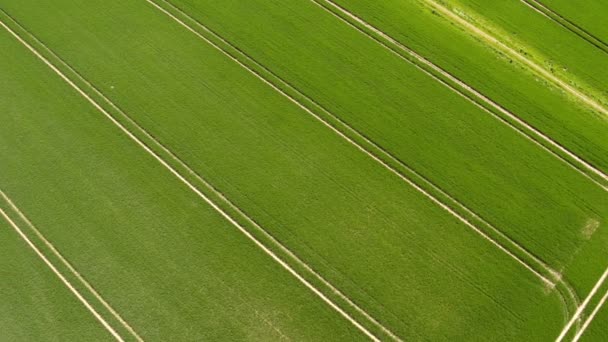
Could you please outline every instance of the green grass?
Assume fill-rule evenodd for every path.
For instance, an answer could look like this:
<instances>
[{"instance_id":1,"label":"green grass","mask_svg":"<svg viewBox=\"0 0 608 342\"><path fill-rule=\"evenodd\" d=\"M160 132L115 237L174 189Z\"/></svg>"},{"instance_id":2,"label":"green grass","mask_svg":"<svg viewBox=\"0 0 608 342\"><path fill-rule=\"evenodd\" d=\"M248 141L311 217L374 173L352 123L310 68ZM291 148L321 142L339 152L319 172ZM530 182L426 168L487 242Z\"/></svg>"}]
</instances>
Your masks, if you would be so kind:
<instances>
[{"instance_id":1,"label":"green grass","mask_svg":"<svg viewBox=\"0 0 608 342\"><path fill-rule=\"evenodd\" d=\"M558 291L549 291L531 272L251 74L142 0L111 3L99 0L78 4L68 0L4 1L1 7L270 233L372 315L406 340L553 340L575 304L561 302ZM365 337L228 223L3 30L0 36L0 73L6 76L0 86L0 113L11 119L0 127L0 185L79 270L146 340L275 340L282 334L294 340L351 340ZM575 285L583 290L596 275L606 235L604 225L590 241L581 236L581 229L590 218L604 221L608 214L605 192L534 145L310 2L259 1L182 1L186 9L249 54L523 243L526 247L556 266L581 262L573 257L592 256L589 268L579 268ZM3 14L2 19L157 152L157 148L63 64ZM196 185L233 216L238 214L198 181ZM306 271L304 276L327 293Z\"/></svg>"}]
</instances>

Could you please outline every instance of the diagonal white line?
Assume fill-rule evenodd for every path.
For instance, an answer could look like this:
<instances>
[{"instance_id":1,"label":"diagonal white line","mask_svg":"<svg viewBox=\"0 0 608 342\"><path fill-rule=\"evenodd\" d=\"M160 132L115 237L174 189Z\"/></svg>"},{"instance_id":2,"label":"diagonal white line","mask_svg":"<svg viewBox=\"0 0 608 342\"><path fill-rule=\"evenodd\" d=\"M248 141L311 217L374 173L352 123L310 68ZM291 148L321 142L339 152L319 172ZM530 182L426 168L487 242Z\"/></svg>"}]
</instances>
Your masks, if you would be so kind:
<instances>
[{"instance_id":1,"label":"diagonal white line","mask_svg":"<svg viewBox=\"0 0 608 342\"><path fill-rule=\"evenodd\" d=\"M581 329L575 336L572 341L573 342L577 342L582 336L597 314L608 299L608 291L607 291L590 315L584 323Z\"/></svg>"},{"instance_id":2,"label":"diagonal white line","mask_svg":"<svg viewBox=\"0 0 608 342\"><path fill-rule=\"evenodd\" d=\"M252 234L218 206L179 173L138 138L134 135L73 82L28 43L26 42L3 22L0 19L0 24L20 42L57 74L105 116L124 133L167 169L183 183L228 221L256 245L320 298L357 328L369 338L375 341L381 341L358 322L305 279L290 266L256 238Z\"/></svg>"},{"instance_id":3,"label":"diagonal white line","mask_svg":"<svg viewBox=\"0 0 608 342\"><path fill-rule=\"evenodd\" d=\"M0 215L4 217L4 218L35 253L51 270L76 297L93 315L116 340L122 342L124 341L120 335L116 332L92 306L57 269L35 245L30 240L10 217L0 208Z\"/></svg>"},{"instance_id":4,"label":"diagonal white line","mask_svg":"<svg viewBox=\"0 0 608 342\"><path fill-rule=\"evenodd\" d=\"M135 331L109 304L93 287L67 260L55 247L33 224L15 204L0 188L0 195L30 228L38 237L64 265L87 289L91 293L133 336L138 342L143 342L143 340Z\"/></svg>"},{"instance_id":5,"label":"diagonal white line","mask_svg":"<svg viewBox=\"0 0 608 342\"><path fill-rule=\"evenodd\" d=\"M580 316L592 298L602 285L608 276L608 267L603 274L583 302L578 308L573 316L567 324L562 330L559 336L557 337L556 342L561 342L565 337L574 323Z\"/></svg>"},{"instance_id":6,"label":"diagonal white line","mask_svg":"<svg viewBox=\"0 0 608 342\"><path fill-rule=\"evenodd\" d=\"M489 236L484 232L472 224L466 219L405 176L381 159L363 147L305 106L297 100L267 80L254 70L250 68L229 54L225 51L179 19L161 7L151 0L144 0L150 3L185 28L224 54L236 63L247 70L263 82L288 99L328 128L365 154L380 164L385 168L424 195L436 204L458 219L461 222L479 234L526 268L548 285L554 287L555 283L537 271L524 261Z\"/></svg>"}]
</instances>

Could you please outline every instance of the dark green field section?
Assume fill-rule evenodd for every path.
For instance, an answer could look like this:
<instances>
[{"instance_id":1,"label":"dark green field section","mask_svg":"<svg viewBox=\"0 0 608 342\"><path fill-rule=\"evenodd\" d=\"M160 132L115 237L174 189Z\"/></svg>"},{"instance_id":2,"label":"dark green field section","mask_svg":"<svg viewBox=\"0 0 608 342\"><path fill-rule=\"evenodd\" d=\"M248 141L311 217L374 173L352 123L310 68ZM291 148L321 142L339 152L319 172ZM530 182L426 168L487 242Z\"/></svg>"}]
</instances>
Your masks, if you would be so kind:
<instances>
[{"instance_id":1,"label":"dark green field section","mask_svg":"<svg viewBox=\"0 0 608 342\"><path fill-rule=\"evenodd\" d=\"M0 335L0 339L4 341L71 341L78 340L113 341L112 337L57 277L17 234L0 213L0 280ZM3 204L0 208L5 209Z\"/></svg>"},{"instance_id":2,"label":"dark green field section","mask_svg":"<svg viewBox=\"0 0 608 342\"><path fill-rule=\"evenodd\" d=\"M560 0L541 0L540 2L553 11L580 28L608 45L608 25L606 25L606 18L608 15L608 2L600 0L582 1Z\"/></svg>"},{"instance_id":3,"label":"dark green field section","mask_svg":"<svg viewBox=\"0 0 608 342\"><path fill-rule=\"evenodd\" d=\"M551 340L559 332L574 304L565 302L523 266L251 74L144 1L89 1L83 6L69 1L1 2L6 10L135 120L246 213L376 319L405 340ZM290 275L172 175L7 33L1 34L3 75L1 111L10 119L0 129L0 185L31 220L145 339L273 340L283 335L295 340L354 340L365 336ZM292 51L291 58L319 63L302 74L321 77L328 66L364 69L358 60L398 68L383 76L375 71L359 76L354 71L324 80L343 92L343 99L326 87L313 93L326 103L331 95L341 113L351 113L356 95L362 108L350 118L376 137L389 133L388 127L400 127L409 132L402 151L411 152L416 164L439 180L441 167L448 181L464 174L460 195L477 174L487 173L495 185L505 181L503 168L520 173L508 203L536 195L524 186L540 191L550 205L523 201L552 221L542 228L530 223L518 232L529 231L531 245L557 261L584 243L577 229L592 216L604 219L603 193L592 183L442 89L324 13L297 3L285 7L297 27L319 28L333 44L354 55L311 57L312 50ZM363 76L372 82L386 82L389 107L367 111L378 104L363 81ZM477 162L460 161L443 136L462 138ZM399 91L420 83L427 87L420 96L437 91L435 112L411 94ZM82 87L87 86L14 23L4 20ZM270 17L252 17L253 24L284 17L276 3L254 3ZM298 44L318 47L314 31ZM106 102L99 103L121 121L128 121ZM286 49L278 38L260 37L258 46L270 41ZM431 116L437 120L437 127L423 126ZM499 146L490 139L489 133L504 140ZM555 234L540 236L550 227ZM435 152L436 160L422 158ZM407 115L396 108L411 108ZM343 87L354 84L351 93ZM524 223L530 216L517 217Z\"/></svg>"},{"instance_id":4,"label":"dark green field section","mask_svg":"<svg viewBox=\"0 0 608 342\"><path fill-rule=\"evenodd\" d=\"M450 21L433 13L431 9L421 5L420 2L395 0L381 1L357 0L339 0L334 2L369 23L398 41L403 45L413 50L506 108L523 120L586 160L603 170L608 172L608 141L605 137L608 127L608 121L586 107L569 99L565 94L539 80L534 74L518 65L511 59L501 55L465 32L454 27ZM327 5L327 9L332 9L332 5ZM323 0L319 3L328 4Z\"/></svg>"},{"instance_id":5,"label":"dark green field section","mask_svg":"<svg viewBox=\"0 0 608 342\"><path fill-rule=\"evenodd\" d=\"M297 340L360 340L364 336L259 249L123 134L49 69L4 31L0 34L2 83L0 109L4 116L0 137L0 183L7 194L33 223L145 340L278 340L282 338ZM11 315L10 311L21 299L13 297L2 303L2 323L11 325L12 329L1 331L2 339L20 327L15 321L7 322L5 317L32 318L43 313L38 320L64 322L48 333L50 338L73 319L71 335L57 335L68 340L95 340L94 329L88 335L83 322L91 321L79 307L72 309L75 299L67 298L61 290L54 290L43 312L33 306L36 293L22 300L23 306L14 308L19 315ZM30 277L47 277L39 260L7 255L14 249L3 245L1 263L11 267L1 286L11 286L10 291L40 290ZM10 279L16 280L13 268L19 266L28 269L22 284L11 283ZM42 327L31 327L31 337L43 333ZM57 280L51 279L48 286L55 286ZM23 245L21 253L29 253ZM82 338L66 338L78 334ZM11 294L3 291L0 297Z\"/></svg>"},{"instance_id":6,"label":"dark green field section","mask_svg":"<svg viewBox=\"0 0 608 342\"><path fill-rule=\"evenodd\" d=\"M498 0L490 2L481 0L450 0L449 3L461 4L461 8L482 19L501 29L519 42L524 44L521 48L527 53L538 59L555 74L563 73L572 75L579 80L581 88L591 87L592 91L599 93L604 104L608 101L608 54L604 51L599 49L572 32L559 26L520 1Z\"/></svg>"}]
</instances>

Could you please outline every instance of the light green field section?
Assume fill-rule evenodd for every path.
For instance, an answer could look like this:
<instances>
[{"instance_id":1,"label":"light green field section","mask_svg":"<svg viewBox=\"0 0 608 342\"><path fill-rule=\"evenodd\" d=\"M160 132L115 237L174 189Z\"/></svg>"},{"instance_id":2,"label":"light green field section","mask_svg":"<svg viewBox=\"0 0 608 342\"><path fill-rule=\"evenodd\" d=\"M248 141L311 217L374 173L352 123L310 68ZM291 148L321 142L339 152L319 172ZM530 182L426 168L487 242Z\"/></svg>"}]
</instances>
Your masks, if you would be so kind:
<instances>
[{"instance_id":1,"label":"light green field section","mask_svg":"<svg viewBox=\"0 0 608 342\"><path fill-rule=\"evenodd\" d=\"M338 4L395 39L403 45L413 50L482 93L578 155L606 172L608 168L608 140L604 138L608 132L608 121L579 103L575 103L564 94L545 82L539 81L538 77L509 58L503 56L453 25L448 20L435 14L428 8L415 1L390 0L386 1L352 0L337 0Z\"/></svg>"},{"instance_id":2,"label":"light green field section","mask_svg":"<svg viewBox=\"0 0 608 342\"><path fill-rule=\"evenodd\" d=\"M463 11L494 26L509 35L511 39L523 45L516 47L540 62L553 73L564 75L567 81L569 74L574 76L573 81L583 89L590 87L590 91L598 93L605 106L608 99L608 58L606 52L598 49L567 29L559 26L520 1L498 0L490 2L481 0L449 0L448 3L458 4Z\"/></svg>"},{"instance_id":3,"label":"light green field section","mask_svg":"<svg viewBox=\"0 0 608 342\"><path fill-rule=\"evenodd\" d=\"M287 6L281 1L217 2L196 1L189 4L188 11L332 112L374 141L554 266L561 268L586 239L580 232L590 218L604 223L608 210L606 192L531 142L345 24L309 1L292 2ZM60 26L45 24L46 7L39 3L30 7L22 3L7 8L61 55L117 101L154 133L164 139L204 173L218 172L220 181L230 185L237 196L263 191L264 196L249 196L262 208L273 208L282 213L298 214L292 208L310 197L293 191L307 186L284 183L281 192L288 195L294 202L270 198L277 178L273 175L250 168L246 177L235 173L246 154L260 158L269 154L269 149L258 146L248 146L253 150L224 156L234 159L234 165L219 170L208 156L225 150L225 145L212 149L211 144L226 139L245 144L253 138L242 133L230 138L218 132L220 127L207 126L210 132L183 128L193 122L206 120L198 112L212 112L234 131L240 123L213 106L215 99L206 100L204 90L212 85L233 91L220 102L223 108L236 101L234 93L238 90L252 94L252 87L265 87L234 63L227 61L220 65L212 65L208 57L197 57L193 50L213 50L210 46L174 22L170 29L185 31L183 35L187 48L175 49L175 38L154 37L154 41L143 33L135 31L138 18L124 17L132 23L128 36L118 40L113 34L111 18L122 15L112 13L99 19L99 28L89 28L97 23L90 18L80 25L72 18L85 18L78 7L48 9L66 22ZM296 130L295 125L283 123L283 116L270 112L270 100L280 98L268 88L254 97L267 100L263 105L237 103L227 111L232 115L244 111L243 107L254 111L263 110L270 124L287 132L295 140L305 138L320 141L309 146L316 151L323 140L310 137L309 129ZM99 59L109 61L114 68L98 68ZM88 49L79 48L90 40L99 44ZM166 87L178 79L183 88ZM266 164L281 169L286 167L269 160ZM245 86L244 78L251 80L256 86ZM323 204L317 213L328 212L328 207ZM303 112L294 110L294 116L307 116ZM306 165L299 161L290 161L291 165ZM310 118L293 119L305 122L314 120ZM105 4L104 10L111 11L112 6ZM236 180L228 179L229 174L235 174ZM291 173L280 179L294 178ZM140 88L132 81L140 79ZM60 37L70 35L69 42ZM225 192L230 189L218 183ZM234 70L231 77L225 70Z\"/></svg>"},{"instance_id":4,"label":"light green field section","mask_svg":"<svg viewBox=\"0 0 608 342\"><path fill-rule=\"evenodd\" d=\"M0 280L0 337L1 341L73 341L77 340L100 341L113 341L112 337L85 307L17 234L0 213Z\"/></svg>"},{"instance_id":5,"label":"light green field section","mask_svg":"<svg viewBox=\"0 0 608 342\"><path fill-rule=\"evenodd\" d=\"M0 133L0 185L18 207L129 324L145 340L304 340L361 340L363 335L281 267L124 135L49 69L3 30L0 36L0 72L3 76L0 92L0 111L3 117ZM38 264L16 279L17 266L25 266L20 255L11 256L12 247L3 245L0 262L10 268L3 270L2 285L11 288L2 291L1 322L12 333L41 338L66 337L61 340L96 340L94 331L87 331L81 319L72 318L81 314L80 308L73 309L74 299L68 298L59 290L39 288L45 283L55 287L56 279L48 280ZM40 325L28 328L16 323L41 313ZM29 291L39 291L28 298L19 298L12 295L27 295ZM73 330L60 334L67 324L73 324ZM56 327L49 327L52 318L57 318ZM53 291L46 300L42 295ZM43 304L40 308L35 307L36 302Z\"/></svg>"},{"instance_id":6,"label":"light green field section","mask_svg":"<svg viewBox=\"0 0 608 342\"><path fill-rule=\"evenodd\" d=\"M251 75L143 1L104 2L91 0L83 7L68 1L5 2L3 6L120 106L271 233L375 317L404 339L465 340L491 340L552 339L562 327L571 304L563 303L555 290L549 291L531 272L454 218ZM14 43L7 42L5 52L14 59L4 72L18 78L6 88L14 119L3 127L2 155L1 183L20 206L88 277L144 336L160 338L170 333L187 338L272 339L279 331L298 340L352 339L358 336L348 324L298 284L210 210L108 122L76 95L56 94L61 80ZM44 96L45 101L31 101L32 94ZM264 325L254 312L273 323ZM29 143L22 143L25 126ZM50 115L38 114L56 107Z\"/></svg>"},{"instance_id":7,"label":"light green field section","mask_svg":"<svg viewBox=\"0 0 608 342\"><path fill-rule=\"evenodd\" d=\"M606 25L606 18L608 15L608 2L600 0L573 1L569 0L541 0L541 3L586 31L605 43L608 43L608 25Z\"/></svg>"}]
</instances>

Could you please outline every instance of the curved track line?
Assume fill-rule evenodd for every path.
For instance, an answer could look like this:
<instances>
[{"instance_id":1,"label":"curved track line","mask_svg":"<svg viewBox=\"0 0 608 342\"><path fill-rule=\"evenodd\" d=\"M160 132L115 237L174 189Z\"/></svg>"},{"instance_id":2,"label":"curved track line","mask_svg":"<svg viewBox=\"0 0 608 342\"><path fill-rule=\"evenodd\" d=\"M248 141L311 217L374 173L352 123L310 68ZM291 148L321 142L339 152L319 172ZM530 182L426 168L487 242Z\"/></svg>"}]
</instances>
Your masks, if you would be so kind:
<instances>
[{"instance_id":1,"label":"curved track line","mask_svg":"<svg viewBox=\"0 0 608 342\"><path fill-rule=\"evenodd\" d=\"M574 315L574 311L577 309L580 304L580 300L576 292L572 286L566 279L560 278L559 283L563 285L567 294L562 293L560 289L557 290L560 291L560 297L565 301L566 315L564 316L566 323ZM581 316L575 320L576 322L575 331L578 332L581 327ZM574 305L571 311L569 305ZM572 301L568 302L565 298L568 298Z\"/></svg>"},{"instance_id":2,"label":"curved track line","mask_svg":"<svg viewBox=\"0 0 608 342\"><path fill-rule=\"evenodd\" d=\"M31 241L11 218L0 207L0 214L12 227L18 234L35 253L51 270L73 294L91 313L116 340L122 342L124 341L120 335L116 332L92 306L73 286L57 269L35 245Z\"/></svg>"},{"instance_id":3,"label":"curved track line","mask_svg":"<svg viewBox=\"0 0 608 342\"><path fill-rule=\"evenodd\" d=\"M539 1L535 0L519 0L524 4L543 16L580 37L605 53L608 53L608 45L602 40L573 22L551 9Z\"/></svg>"},{"instance_id":4,"label":"curved track line","mask_svg":"<svg viewBox=\"0 0 608 342\"><path fill-rule=\"evenodd\" d=\"M392 48L387 46L384 42L372 36L325 7L319 3L319 0L309 0L330 13L387 49L401 59L411 64L421 71L494 117L543 149L576 171L592 181L606 191L608 191L608 186L598 182L574 164L580 165L585 169L589 171L608 182L608 175L599 169L595 167L548 136L526 122L515 114L509 111L488 97L484 95L455 76L440 67L379 29L365 21L361 18L330 0L321 0L334 8L344 15L350 18L390 43L396 48L406 53L415 59L456 84L464 89L477 99L490 106L534 134L537 137L566 155L575 162L569 161L547 147L541 144L534 138L516 126L502 118L459 90L425 69L398 53Z\"/></svg>"},{"instance_id":5,"label":"curved track line","mask_svg":"<svg viewBox=\"0 0 608 342\"><path fill-rule=\"evenodd\" d=\"M567 324L562 330L560 334L556 340L556 342L561 342L565 337L574 323L581 315L586 307L589 303L592 298L602 285L608 276L608 267L603 274L580 306L578 308L575 313Z\"/></svg>"},{"instance_id":6,"label":"curved track line","mask_svg":"<svg viewBox=\"0 0 608 342\"><path fill-rule=\"evenodd\" d=\"M151 3L157 8L169 16L178 23L223 53L232 60L247 70L263 82L284 96L314 118L355 147L411 186L424 195L433 202L445 210L467 226L479 234L488 241L504 252L534 274L550 287L554 287L555 283L540 273L531 266L502 245L490 237L484 232L472 224L465 218L461 216L448 206L436 198L374 154L370 152L324 119L312 111L290 95L285 92L266 79L257 72L249 67L203 36L195 30L157 4L150 0L144 0Z\"/></svg>"},{"instance_id":7,"label":"curved track line","mask_svg":"<svg viewBox=\"0 0 608 342\"><path fill-rule=\"evenodd\" d=\"M109 304L77 270L72 265L38 229L33 224L6 194L0 189L0 195L38 237L64 265L87 289L123 326L138 342L143 342L143 340L135 331L120 315L116 310L112 308Z\"/></svg>"},{"instance_id":8,"label":"curved track line","mask_svg":"<svg viewBox=\"0 0 608 342\"><path fill-rule=\"evenodd\" d=\"M575 336L572 341L572 342L576 342L580 339L599 311L608 299L608 290L596 306L592 312L584 323L581 329Z\"/></svg>"},{"instance_id":9,"label":"curved track line","mask_svg":"<svg viewBox=\"0 0 608 342\"><path fill-rule=\"evenodd\" d=\"M419 0L426 3L431 7L456 23L472 34L486 42L498 48L512 56L546 79L557 85L567 92L587 105L602 114L608 115L608 110L606 107L583 92L570 85L560 78L553 75L547 70L514 49L508 46L492 35L468 21L464 19L441 4L433 0Z\"/></svg>"},{"instance_id":10,"label":"curved track line","mask_svg":"<svg viewBox=\"0 0 608 342\"><path fill-rule=\"evenodd\" d=\"M290 266L255 237L251 233L192 184L148 146L132 133L80 88L54 65L49 61L5 24L0 19L0 24L20 42L42 61L83 97L112 122L117 127L132 140L149 154L176 177L224 218L234 226L257 246L321 299L369 338L374 341L381 341L358 322L305 279Z\"/></svg>"}]
</instances>

